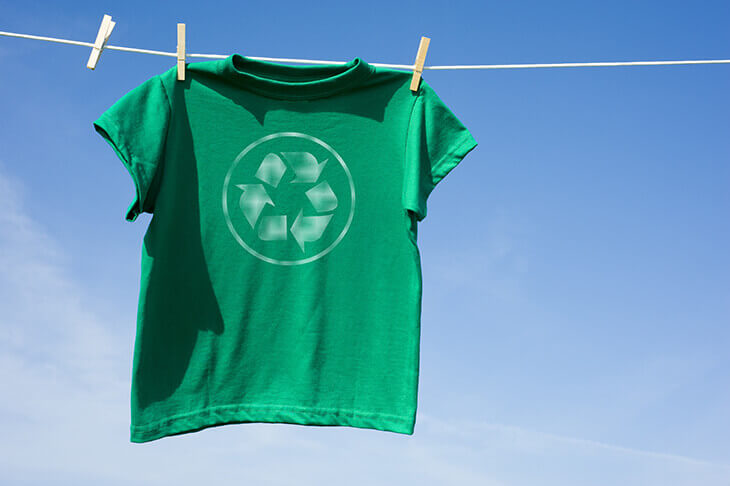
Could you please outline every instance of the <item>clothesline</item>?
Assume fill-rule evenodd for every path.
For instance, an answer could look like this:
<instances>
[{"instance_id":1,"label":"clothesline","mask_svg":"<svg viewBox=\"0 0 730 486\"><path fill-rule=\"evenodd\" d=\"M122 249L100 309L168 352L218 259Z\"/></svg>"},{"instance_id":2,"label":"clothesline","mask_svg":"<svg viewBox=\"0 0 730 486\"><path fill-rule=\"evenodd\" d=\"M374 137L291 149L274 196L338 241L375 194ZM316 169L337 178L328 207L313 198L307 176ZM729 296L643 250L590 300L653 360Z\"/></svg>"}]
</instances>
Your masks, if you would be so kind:
<instances>
[{"instance_id":1,"label":"clothesline","mask_svg":"<svg viewBox=\"0 0 730 486\"><path fill-rule=\"evenodd\" d=\"M609 62L578 62L556 63L508 64L460 65L424 66L423 70L466 70L489 69L536 68L583 67L639 66L662 65L718 64L730 64L730 59L722 59L718 60L687 60L665 61L631 61ZM12 37L31 39L94 48L94 43L57 38L0 31L0 35ZM253 60L309 64L345 64L345 61L332 61L265 57L245 56ZM110 45L105 45L104 49L165 56L175 58L178 53L135 48ZM371 65L395 69L413 70L414 64L394 64L367 62ZM190 54L186 57L217 59L226 58L230 55L210 54Z\"/></svg>"}]
</instances>

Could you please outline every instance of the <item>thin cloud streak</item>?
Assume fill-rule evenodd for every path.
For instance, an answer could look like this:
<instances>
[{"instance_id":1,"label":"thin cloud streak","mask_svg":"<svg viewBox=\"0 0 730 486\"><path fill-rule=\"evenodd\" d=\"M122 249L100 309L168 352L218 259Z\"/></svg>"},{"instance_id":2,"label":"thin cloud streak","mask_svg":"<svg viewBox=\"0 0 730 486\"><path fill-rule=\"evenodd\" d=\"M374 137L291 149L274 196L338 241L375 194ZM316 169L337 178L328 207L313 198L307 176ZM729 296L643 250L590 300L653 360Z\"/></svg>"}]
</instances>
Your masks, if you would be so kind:
<instances>
[{"instance_id":1,"label":"thin cloud streak","mask_svg":"<svg viewBox=\"0 0 730 486\"><path fill-rule=\"evenodd\" d=\"M485 437L478 434L487 431L496 431L521 436L529 439L526 443L535 443L538 439L542 441L546 440L590 448L598 448L620 453L667 461L674 461L691 465L702 466L730 470L730 465L718 463L696 458L669 453L650 451L611 444L593 440L547 433L523 428L518 426L476 421L454 421L448 422L426 415L422 414L418 417L422 422L426 422L440 429L447 433L464 437Z\"/></svg>"},{"instance_id":2,"label":"thin cloud streak","mask_svg":"<svg viewBox=\"0 0 730 486\"><path fill-rule=\"evenodd\" d=\"M288 485L294 480L300 485L398 483L427 485L472 484L483 486L561 485L582 484L576 469L584 468L595 485L623 484L628 486L666 483L669 473L674 485L720 485L728 475L728 466L683 456L636 449L480 421L473 418L441 420L419 410L417 432L412 436L341 427L312 427L276 424L249 424L222 426L141 445L128 443L130 342L112 332L111 322L130 322L130 315L122 321L84 301L84 286L67 270L68 258L38 223L24 210L22 184L4 174L0 165L0 202L6 210L0 216L0 306L3 310L0 337L0 373L5 399L0 402L0 426L4 429L0 450L0 483L93 485L98 484L197 484L203 481L234 485L246 480L255 484Z\"/></svg>"}]
</instances>

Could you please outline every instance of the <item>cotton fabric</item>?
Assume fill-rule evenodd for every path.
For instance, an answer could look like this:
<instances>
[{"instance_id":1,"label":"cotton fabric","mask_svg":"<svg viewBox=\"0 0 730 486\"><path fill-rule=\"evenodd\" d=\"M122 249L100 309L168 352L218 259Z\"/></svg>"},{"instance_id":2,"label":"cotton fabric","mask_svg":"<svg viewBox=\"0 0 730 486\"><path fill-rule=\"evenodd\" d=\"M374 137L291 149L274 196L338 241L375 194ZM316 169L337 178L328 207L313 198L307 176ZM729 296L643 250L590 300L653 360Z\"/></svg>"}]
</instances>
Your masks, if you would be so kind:
<instances>
[{"instance_id":1,"label":"cotton fabric","mask_svg":"<svg viewBox=\"0 0 730 486\"><path fill-rule=\"evenodd\" d=\"M225 59L187 64L185 81L177 81L175 67L149 78L123 95L94 121L94 128L111 146L134 182L134 195L124 218L133 223L142 212L152 214L143 240L140 285L132 376L130 441L140 443L220 425L253 422L347 426L413 434L417 407L422 278L416 227L427 215L427 199L436 186L478 143L423 78L416 94L409 89L411 73L375 67L357 57L345 64L294 66L254 60L235 53Z\"/></svg>"}]
</instances>

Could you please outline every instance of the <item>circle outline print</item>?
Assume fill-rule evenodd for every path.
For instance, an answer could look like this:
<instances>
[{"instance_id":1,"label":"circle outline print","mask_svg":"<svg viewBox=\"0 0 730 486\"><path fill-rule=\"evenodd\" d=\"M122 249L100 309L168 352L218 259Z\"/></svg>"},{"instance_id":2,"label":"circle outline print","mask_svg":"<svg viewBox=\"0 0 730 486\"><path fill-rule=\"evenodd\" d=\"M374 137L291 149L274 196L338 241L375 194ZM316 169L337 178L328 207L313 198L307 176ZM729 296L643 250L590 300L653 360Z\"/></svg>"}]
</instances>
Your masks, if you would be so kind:
<instances>
[{"instance_id":1,"label":"circle outline print","mask_svg":"<svg viewBox=\"0 0 730 486\"><path fill-rule=\"evenodd\" d=\"M349 229L354 216L355 200L355 188L353 179L348 167L340 156L333 148L323 141L313 136L297 132L281 132L265 136L248 145L234 160L226 175L223 186L222 201L223 211L227 226L238 243L252 255L266 262L281 265L297 265L309 263L315 261L329 253L344 237ZM230 179L237 165L252 149L265 142L279 137L296 137L306 139L319 145L331 153L342 167L348 179L351 195L351 205L348 219L342 231L334 241L326 248L315 255L298 260L281 260L269 257L260 253L247 244L236 230L230 217L227 198Z\"/></svg>"}]
</instances>

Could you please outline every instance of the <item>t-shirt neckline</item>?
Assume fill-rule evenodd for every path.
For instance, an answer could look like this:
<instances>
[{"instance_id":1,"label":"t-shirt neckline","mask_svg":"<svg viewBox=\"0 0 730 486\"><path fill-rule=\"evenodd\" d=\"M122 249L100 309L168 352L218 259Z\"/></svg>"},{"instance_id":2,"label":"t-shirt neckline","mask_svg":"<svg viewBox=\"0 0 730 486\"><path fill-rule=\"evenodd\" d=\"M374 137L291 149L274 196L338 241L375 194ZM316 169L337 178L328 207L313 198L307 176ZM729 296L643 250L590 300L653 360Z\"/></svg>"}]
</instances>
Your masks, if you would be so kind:
<instances>
[{"instance_id":1,"label":"t-shirt neckline","mask_svg":"<svg viewBox=\"0 0 730 486\"><path fill-rule=\"evenodd\" d=\"M373 72L373 67L358 56L343 64L334 64L294 66L267 61L255 60L237 53L233 53L223 60L221 73L242 86L253 91L268 97L283 99L314 99L329 96L352 87L360 83Z\"/></svg>"}]
</instances>

